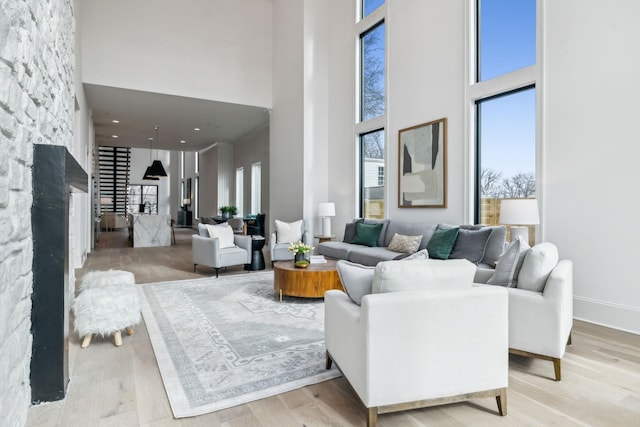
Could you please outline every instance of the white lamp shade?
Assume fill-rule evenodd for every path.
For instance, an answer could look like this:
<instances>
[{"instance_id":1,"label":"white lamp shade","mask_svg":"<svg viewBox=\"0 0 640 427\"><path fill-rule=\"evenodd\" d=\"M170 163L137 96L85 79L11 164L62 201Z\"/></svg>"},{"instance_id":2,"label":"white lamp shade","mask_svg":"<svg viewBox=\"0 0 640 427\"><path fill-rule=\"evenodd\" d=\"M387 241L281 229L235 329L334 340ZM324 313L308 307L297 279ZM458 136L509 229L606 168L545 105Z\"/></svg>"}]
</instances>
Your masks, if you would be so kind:
<instances>
[{"instance_id":1,"label":"white lamp shade","mask_svg":"<svg viewBox=\"0 0 640 427\"><path fill-rule=\"evenodd\" d=\"M112 203L112 198L110 197L101 197L100 200L100 204L107 205Z\"/></svg>"},{"instance_id":2,"label":"white lamp shade","mask_svg":"<svg viewBox=\"0 0 640 427\"><path fill-rule=\"evenodd\" d=\"M318 216L323 217L332 217L336 215L335 212L335 203L330 202L326 202L324 203L320 203L318 209Z\"/></svg>"},{"instance_id":3,"label":"white lamp shade","mask_svg":"<svg viewBox=\"0 0 640 427\"><path fill-rule=\"evenodd\" d=\"M183 204L186 205L190 205L191 203L191 199L187 198L183 199Z\"/></svg>"},{"instance_id":4,"label":"white lamp shade","mask_svg":"<svg viewBox=\"0 0 640 427\"><path fill-rule=\"evenodd\" d=\"M539 224L539 215L537 201L536 199L505 199L501 201L500 208L500 218L499 223L509 225L534 225Z\"/></svg>"}]
</instances>

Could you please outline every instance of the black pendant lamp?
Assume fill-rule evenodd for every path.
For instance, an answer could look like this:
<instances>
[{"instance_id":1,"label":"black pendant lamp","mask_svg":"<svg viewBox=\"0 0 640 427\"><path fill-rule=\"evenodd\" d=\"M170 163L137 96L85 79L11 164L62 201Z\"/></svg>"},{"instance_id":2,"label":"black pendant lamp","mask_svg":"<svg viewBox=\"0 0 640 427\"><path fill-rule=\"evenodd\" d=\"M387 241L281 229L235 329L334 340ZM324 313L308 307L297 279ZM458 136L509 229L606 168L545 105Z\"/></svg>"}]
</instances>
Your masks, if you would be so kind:
<instances>
[{"instance_id":1,"label":"black pendant lamp","mask_svg":"<svg viewBox=\"0 0 640 427\"><path fill-rule=\"evenodd\" d=\"M160 177L166 177L167 174L160 160L154 160L148 168L147 168L143 177L143 180L159 180ZM156 144L158 141L158 133L159 127L156 123L155 129L156 139ZM149 138L150 152L150 162L151 160L151 142L152 138Z\"/></svg>"}]
</instances>

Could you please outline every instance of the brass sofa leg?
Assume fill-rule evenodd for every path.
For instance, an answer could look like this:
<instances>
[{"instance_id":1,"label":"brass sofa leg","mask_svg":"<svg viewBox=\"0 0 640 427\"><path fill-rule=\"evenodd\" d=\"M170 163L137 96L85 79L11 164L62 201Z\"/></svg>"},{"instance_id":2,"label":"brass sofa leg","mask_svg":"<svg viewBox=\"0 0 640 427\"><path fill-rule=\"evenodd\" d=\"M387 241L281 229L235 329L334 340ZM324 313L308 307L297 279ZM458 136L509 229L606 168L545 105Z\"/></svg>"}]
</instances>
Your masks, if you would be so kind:
<instances>
[{"instance_id":1,"label":"brass sofa leg","mask_svg":"<svg viewBox=\"0 0 640 427\"><path fill-rule=\"evenodd\" d=\"M371 408L367 408L367 427L376 427L377 425L377 416L378 412L377 407L373 407Z\"/></svg>"},{"instance_id":2,"label":"brass sofa leg","mask_svg":"<svg viewBox=\"0 0 640 427\"><path fill-rule=\"evenodd\" d=\"M496 396L496 400L498 408L498 411L501 416L506 416L507 414L507 392L506 388L504 388L500 390L500 395Z\"/></svg>"},{"instance_id":3,"label":"brass sofa leg","mask_svg":"<svg viewBox=\"0 0 640 427\"><path fill-rule=\"evenodd\" d=\"M561 359L557 358L552 358L553 363L554 367L555 376L555 380L559 382L560 380L561 382Z\"/></svg>"}]
</instances>

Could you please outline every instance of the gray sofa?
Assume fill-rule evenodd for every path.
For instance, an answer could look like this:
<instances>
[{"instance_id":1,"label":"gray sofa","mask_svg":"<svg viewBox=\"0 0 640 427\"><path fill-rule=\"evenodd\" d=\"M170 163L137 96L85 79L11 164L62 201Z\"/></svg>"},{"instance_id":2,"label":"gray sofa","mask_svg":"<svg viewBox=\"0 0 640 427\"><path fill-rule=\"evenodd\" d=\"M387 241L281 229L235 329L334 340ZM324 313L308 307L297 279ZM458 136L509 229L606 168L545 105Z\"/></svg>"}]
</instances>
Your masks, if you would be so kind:
<instances>
[{"instance_id":1,"label":"gray sofa","mask_svg":"<svg viewBox=\"0 0 640 427\"><path fill-rule=\"evenodd\" d=\"M429 241L437 229L461 228L449 259L467 259L477 265L478 272L484 276L492 276L498 256L505 250L506 227L500 226L466 225L457 226L446 224L413 223L391 220L356 219L345 226L344 240L340 242L333 241L320 243L317 248L317 253L330 258L347 260L356 263L369 266L375 266L378 262L404 258L410 254L394 251L388 248L395 233L406 236L412 236L423 235L418 251L427 248ZM368 246L351 243L354 238L357 222L363 222L367 224L383 223L377 242L377 246Z\"/></svg>"}]
</instances>

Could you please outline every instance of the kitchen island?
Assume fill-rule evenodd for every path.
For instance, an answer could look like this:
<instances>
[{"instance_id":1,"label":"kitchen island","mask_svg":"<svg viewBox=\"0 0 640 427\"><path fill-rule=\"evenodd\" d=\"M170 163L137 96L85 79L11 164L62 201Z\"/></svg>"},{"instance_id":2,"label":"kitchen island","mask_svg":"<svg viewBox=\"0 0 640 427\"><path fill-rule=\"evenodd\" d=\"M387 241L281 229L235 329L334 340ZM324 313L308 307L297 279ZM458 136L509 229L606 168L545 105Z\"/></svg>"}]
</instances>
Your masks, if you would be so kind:
<instances>
[{"instance_id":1,"label":"kitchen island","mask_svg":"<svg viewBox=\"0 0 640 427\"><path fill-rule=\"evenodd\" d=\"M170 215L164 214L129 214L129 219L130 235L133 241L133 248L146 247L171 246L171 219Z\"/></svg>"}]
</instances>

